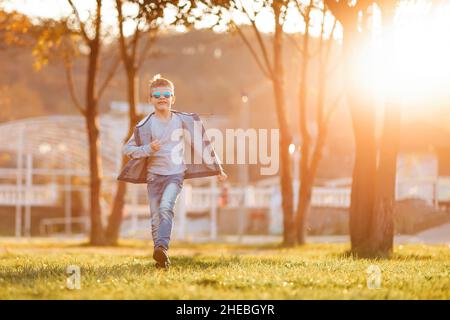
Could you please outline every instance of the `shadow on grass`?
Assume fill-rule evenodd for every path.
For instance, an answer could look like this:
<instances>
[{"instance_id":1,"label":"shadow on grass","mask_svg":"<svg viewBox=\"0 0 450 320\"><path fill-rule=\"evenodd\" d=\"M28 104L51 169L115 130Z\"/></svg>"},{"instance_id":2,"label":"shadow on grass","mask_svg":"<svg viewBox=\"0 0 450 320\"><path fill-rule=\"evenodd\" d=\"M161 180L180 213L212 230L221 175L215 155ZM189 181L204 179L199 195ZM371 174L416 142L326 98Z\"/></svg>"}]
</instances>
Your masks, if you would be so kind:
<instances>
[{"instance_id":1,"label":"shadow on grass","mask_svg":"<svg viewBox=\"0 0 450 320\"><path fill-rule=\"evenodd\" d=\"M390 260L395 261L406 261L404 260L413 261L419 261L436 260L436 257L428 254L414 254L394 253Z\"/></svg>"},{"instance_id":2,"label":"shadow on grass","mask_svg":"<svg viewBox=\"0 0 450 320\"><path fill-rule=\"evenodd\" d=\"M243 265L244 263L240 257L235 255L227 257L219 257L215 259L205 258L200 260L194 256L176 256L171 258L173 267L175 268L179 268L183 270L189 269L192 270L198 269L202 270L206 269L227 268L234 266Z\"/></svg>"},{"instance_id":3,"label":"shadow on grass","mask_svg":"<svg viewBox=\"0 0 450 320\"><path fill-rule=\"evenodd\" d=\"M369 260L380 261L385 260L389 260L392 258L392 254L375 253L356 253L350 250L347 250L339 254L336 255L339 257L345 259Z\"/></svg>"},{"instance_id":4,"label":"shadow on grass","mask_svg":"<svg viewBox=\"0 0 450 320\"><path fill-rule=\"evenodd\" d=\"M251 244L228 243L224 242L197 243L181 242L177 242L171 245L172 248L183 249L208 250L226 249L229 250L270 250L279 249L283 248L282 244L276 243Z\"/></svg>"},{"instance_id":5,"label":"shadow on grass","mask_svg":"<svg viewBox=\"0 0 450 320\"><path fill-rule=\"evenodd\" d=\"M49 282L60 281L64 282L69 275L67 273L67 268L71 263L63 265L53 265L37 266L25 265L10 267L4 267L0 268L0 284L5 285L12 284L30 286L37 282ZM107 278L118 278L138 276L145 276L155 272L161 272L162 270L156 268L155 263L150 257L139 257L130 262L112 265L96 264L85 265L85 263L78 264L75 262L72 264L81 266L81 277L101 280ZM172 267L168 270L188 270L193 271L198 270L222 268L222 267L229 268L236 265L241 265L241 258L237 256L213 259L205 259L199 260L198 258L187 256L176 256L171 258L172 262Z\"/></svg>"},{"instance_id":6,"label":"shadow on grass","mask_svg":"<svg viewBox=\"0 0 450 320\"><path fill-rule=\"evenodd\" d=\"M24 262L24 264L7 267L0 267L0 286L17 285L21 285L29 287L39 283L55 283L64 284L69 274L67 274L67 267L72 264L80 267L82 279L86 279L87 283L105 279L115 279L139 277L146 277L156 273L166 272L155 267L155 261L149 257L136 257L129 261L109 265L102 263L81 263L74 261L72 262L68 261L63 264L55 264L47 263L43 265L31 265ZM278 268L302 266L302 262L297 263L293 262L288 262L284 260L276 260L268 258L258 257L254 260L244 259L237 255L231 255L214 257L202 256L186 256L180 255L171 257L172 266L168 270L176 273L181 272L195 272L207 270L243 268L252 268L255 264L269 266L274 266Z\"/></svg>"},{"instance_id":7,"label":"shadow on grass","mask_svg":"<svg viewBox=\"0 0 450 320\"><path fill-rule=\"evenodd\" d=\"M360 255L356 254L349 250L347 250L340 254L335 254L338 258L347 259L367 260L372 261L424 261L436 259L434 256L427 254L403 253L393 252L389 254L374 254Z\"/></svg>"},{"instance_id":8,"label":"shadow on grass","mask_svg":"<svg viewBox=\"0 0 450 320\"><path fill-rule=\"evenodd\" d=\"M52 248L65 249L144 249L150 249L154 246L151 240L121 240L116 244L94 245L88 241L70 242L66 243L54 242L49 241L48 243L21 243L17 244L15 243L7 243L12 249L19 248L54 249ZM217 242L207 243L193 243L177 241L171 244L171 248L180 249L195 250L195 249L208 251L209 250L225 249L230 250L270 250L287 248L281 244L274 243L262 244L241 244Z\"/></svg>"}]
</instances>

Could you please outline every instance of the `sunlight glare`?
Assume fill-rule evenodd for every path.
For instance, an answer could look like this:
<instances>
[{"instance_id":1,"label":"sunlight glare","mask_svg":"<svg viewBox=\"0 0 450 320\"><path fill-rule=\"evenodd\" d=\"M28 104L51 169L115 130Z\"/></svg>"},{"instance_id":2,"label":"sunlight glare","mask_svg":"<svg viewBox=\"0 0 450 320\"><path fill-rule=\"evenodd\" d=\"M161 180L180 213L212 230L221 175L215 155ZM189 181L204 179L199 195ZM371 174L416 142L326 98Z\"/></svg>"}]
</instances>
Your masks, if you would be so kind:
<instances>
[{"instance_id":1,"label":"sunlight glare","mask_svg":"<svg viewBox=\"0 0 450 320\"><path fill-rule=\"evenodd\" d=\"M373 59L376 82L383 93L394 90L398 95L403 97L403 102L426 98L435 100L447 92L450 84L450 39L448 35L450 28L450 6L446 5L434 10L425 2L417 2L413 4L403 4L398 10L395 22L391 32L387 37L393 37L395 42L394 48L384 53L392 56L387 63L383 58L382 44L374 46L375 53Z\"/></svg>"}]
</instances>

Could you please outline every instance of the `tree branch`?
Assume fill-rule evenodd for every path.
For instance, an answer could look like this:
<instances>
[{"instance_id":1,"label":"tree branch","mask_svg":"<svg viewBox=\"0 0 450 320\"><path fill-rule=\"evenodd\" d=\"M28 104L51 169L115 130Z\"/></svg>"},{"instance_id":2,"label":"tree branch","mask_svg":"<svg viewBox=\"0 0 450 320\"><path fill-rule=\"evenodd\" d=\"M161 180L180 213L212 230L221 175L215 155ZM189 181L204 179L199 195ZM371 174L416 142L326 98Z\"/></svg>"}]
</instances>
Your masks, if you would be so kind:
<instances>
[{"instance_id":1,"label":"tree branch","mask_svg":"<svg viewBox=\"0 0 450 320\"><path fill-rule=\"evenodd\" d=\"M232 21L233 24L238 32L239 35L244 42L247 47L255 60L258 66L266 77L270 79L272 76L270 71L265 69L265 68L253 47L250 43L246 36L243 33L239 26Z\"/></svg>"},{"instance_id":2,"label":"tree branch","mask_svg":"<svg viewBox=\"0 0 450 320\"><path fill-rule=\"evenodd\" d=\"M250 17L250 14L244 6L242 4L242 7L244 11L251 23L252 28L255 34L262 53L264 61L265 61L267 70L270 77L273 77L273 67L269 59L267 49L261 36L260 32L257 28L255 21ZM274 22L277 23L279 22Z\"/></svg>"},{"instance_id":3,"label":"tree branch","mask_svg":"<svg viewBox=\"0 0 450 320\"><path fill-rule=\"evenodd\" d=\"M357 12L362 11L368 10L366 9L375 2L373 1L375 0L358 0L355 6L355 10L356 8Z\"/></svg>"},{"instance_id":4,"label":"tree branch","mask_svg":"<svg viewBox=\"0 0 450 320\"><path fill-rule=\"evenodd\" d=\"M337 109L338 104L343 95L343 92L341 92L336 99L332 105L332 107L328 109L324 119L319 124L318 122L318 127L317 142L314 148L311 160L308 166L310 169L311 177L314 177L318 168L322 155L322 151L325 144L328 130L328 125L332 115Z\"/></svg>"},{"instance_id":5,"label":"tree branch","mask_svg":"<svg viewBox=\"0 0 450 320\"><path fill-rule=\"evenodd\" d=\"M352 6L345 0L339 0L337 3L336 0L324 0L324 3L332 13L336 19L340 22L342 26L349 24L351 25L356 23L358 18L358 13L359 11L358 6ZM355 0L359 2L362 0Z\"/></svg>"},{"instance_id":6,"label":"tree branch","mask_svg":"<svg viewBox=\"0 0 450 320\"><path fill-rule=\"evenodd\" d=\"M286 34L287 38L292 41L291 42L294 46L294 47L298 52L299 54L303 55L304 53L303 49L301 47L291 34Z\"/></svg>"},{"instance_id":7,"label":"tree branch","mask_svg":"<svg viewBox=\"0 0 450 320\"><path fill-rule=\"evenodd\" d=\"M157 37L157 31L155 30L153 30L149 32L149 33L140 56L138 59L137 66L137 70L139 70L142 66L144 62L148 52L152 46L154 44Z\"/></svg>"},{"instance_id":8,"label":"tree branch","mask_svg":"<svg viewBox=\"0 0 450 320\"><path fill-rule=\"evenodd\" d=\"M340 101L344 95L344 91L342 90L338 95L337 97L331 106L327 111L324 118L323 125L326 126L327 126L331 118L332 114L336 111Z\"/></svg>"},{"instance_id":9,"label":"tree branch","mask_svg":"<svg viewBox=\"0 0 450 320\"><path fill-rule=\"evenodd\" d=\"M114 76L120 64L120 55L118 54L116 58L117 59L114 59L108 73L106 78L104 80L98 92L98 97L100 100L100 98L104 92L108 85Z\"/></svg>"},{"instance_id":10,"label":"tree branch","mask_svg":"<svg viewBox=\"0 0 450 320\"><path fill-rule=\"evenodd\" d=\"M91 40L87 34L86 30L85 29L85 25L83 21L81 19L78 10L74 4L72 0L67 0L73 11L80 26L81 33L87 44L88 44L92 41Z\"/></svg>"},{"instance_id":11,"label":"tree branch","mask_svg":"<svg viewBox=\"0 0 450 320\"><path fill-rule=\"evenodd\" d=\"M330 33L330 37L329 37L326 49L326 58L325 56L326 61L328 61L330 56L332 45L334 40L333 36L337 25L337 19L334 19L334 23L332 29Z\"/></svg>"},{"instance_id":12,"label":"tree branch","mask_svg":"<svg viewBox=\"0 0 450 320\"><path fill-rule=\"evenodd\" d=\"M86 116L86 112L83 108L76 94L73 80L72 69L72 65L70 61L66 60L65 59L64 64L66 72L66 80L70 95L72 101L74 105L83 116Z\"/></svg>"},{"instance_id":13,"label":"tree branch","mask_svg":"<svg viewBox=\"0 0 450 320\"><path fill-rule=\"evenodd\" d=\"M123 61L126 66L127 64L130 59L128 55L128 52L127 47L125 41L125 37L123 31L123 18L122 5L122 1L120 0L116 0L116 7L118 14L119 34L119 41L120 49Z\"/></svg>"},{"instance_id":14,"label":"tree branch","mask_svg":"<svg viewBox=\"0 0 450 320\"><path fill-rule=\"evenodd\" d=\"M300 14L306 22L307 19L307 16L303 9L300 5L301 1L297 0L295 2L295 4Z\"/></svg>"},{"instance_id":15,"label":"tree branch","mask_svg":"<svg viewBox=\"0 0 450 320\"><path fill-rule=\"evenodd\" d=\"M100 44L101 31L102 19L101 12L102 4L102 0L97 0L96 18L95 21L95 36L93 41L95 46L99 46Z\"/></svg>"},{"instance_id":16,"label":"tree branch","mask_svg":"<svg viewBox=\"0 0 450 320\"><path fill-rule=\"evenodd\" d=\"M131 51L131 55L132 61L135 61L136 59L136 53L138 46L140 35L141 33L139 29L140 19L136 25L136 26L132 41Z\"/></svg>"}]
</instances>

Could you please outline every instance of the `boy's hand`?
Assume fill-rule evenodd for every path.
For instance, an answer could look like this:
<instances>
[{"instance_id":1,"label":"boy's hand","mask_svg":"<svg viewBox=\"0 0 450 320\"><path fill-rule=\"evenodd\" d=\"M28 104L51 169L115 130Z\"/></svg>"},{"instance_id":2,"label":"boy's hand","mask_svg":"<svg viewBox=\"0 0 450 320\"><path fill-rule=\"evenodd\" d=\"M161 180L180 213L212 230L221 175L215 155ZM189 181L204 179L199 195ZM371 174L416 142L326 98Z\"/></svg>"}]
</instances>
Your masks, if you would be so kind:
<instances>
[{"instance_id":1,"label":"boy's hand","mask_svg":"<svg viewBox=\"0 0 450 320\"><path fill-rule=\"evenodd\" d=\"M228 177L224 171L222 171L218 176L217 174L217 178L219 182L224 182L227 178Z\"/></svg>"},{"instance_id":2,"label":"boy's hand","mask_svg":"<svg viewBox=\"0 0 450 320\"><path fill-rule=\"evenodd\" d=\"M155 152L160 150L161 146L159 140L155 139L157 140L152 141L150 144L150 146L151 150Z\"/></svg>"}]
</instances>

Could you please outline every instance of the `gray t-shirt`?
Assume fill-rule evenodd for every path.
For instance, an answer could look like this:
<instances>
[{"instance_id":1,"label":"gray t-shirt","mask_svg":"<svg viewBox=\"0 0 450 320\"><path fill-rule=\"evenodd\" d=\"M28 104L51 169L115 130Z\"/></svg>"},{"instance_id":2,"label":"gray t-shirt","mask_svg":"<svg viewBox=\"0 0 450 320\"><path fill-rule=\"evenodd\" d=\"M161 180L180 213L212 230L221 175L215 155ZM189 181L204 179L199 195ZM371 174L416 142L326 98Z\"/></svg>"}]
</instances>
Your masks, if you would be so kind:
<instances>
[{"instance_id":1,"label":"gray t-shirt","mask_svg":"<svg viewBox=\"0 0 450 320\"><path fill-rule=\"evenodd\" d=\"M172 136L175 130L182 133L182 122L178 115L172 113L171 119L167 121L163 121L154 116L150 118L152 141L156 140L156 139L160 141L161 148L157 151L152 151L147 163L147 171L150 173L162 175L169 175L182 173L186 170L186 166L184 162L184 142L182 134L176 134Z\"/></svg>"}]
</instances>

